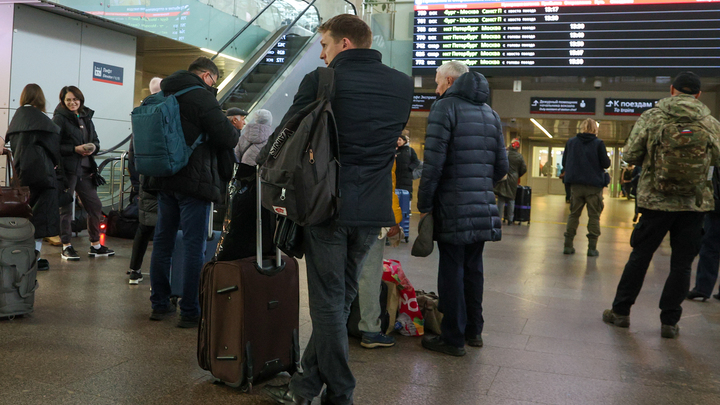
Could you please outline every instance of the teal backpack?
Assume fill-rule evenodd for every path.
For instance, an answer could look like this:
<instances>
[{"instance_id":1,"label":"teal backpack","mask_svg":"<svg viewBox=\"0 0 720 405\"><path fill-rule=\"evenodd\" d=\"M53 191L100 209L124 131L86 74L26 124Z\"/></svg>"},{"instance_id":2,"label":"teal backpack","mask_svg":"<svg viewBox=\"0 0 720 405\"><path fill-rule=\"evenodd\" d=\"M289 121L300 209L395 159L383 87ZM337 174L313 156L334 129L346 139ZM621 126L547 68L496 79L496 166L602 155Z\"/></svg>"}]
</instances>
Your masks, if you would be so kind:
<instances>
[{"instance_id":1,"label":"teal backpack","mask_svg":"<svg viewBox=\"0 0 720 405\"><path fill-rule=\"evenodd\" d=\"M196 89L202 89L202 86L192 86L167 96L162 91L146 98L142 103L132 111L131 118L136 169L142 175L156 177L166 177L171 176L187 165L190 156L196 147L202 143L202 133L191 146L187 146L181 124L181 119L177 97Z\"/></svg>"}]
</instances>

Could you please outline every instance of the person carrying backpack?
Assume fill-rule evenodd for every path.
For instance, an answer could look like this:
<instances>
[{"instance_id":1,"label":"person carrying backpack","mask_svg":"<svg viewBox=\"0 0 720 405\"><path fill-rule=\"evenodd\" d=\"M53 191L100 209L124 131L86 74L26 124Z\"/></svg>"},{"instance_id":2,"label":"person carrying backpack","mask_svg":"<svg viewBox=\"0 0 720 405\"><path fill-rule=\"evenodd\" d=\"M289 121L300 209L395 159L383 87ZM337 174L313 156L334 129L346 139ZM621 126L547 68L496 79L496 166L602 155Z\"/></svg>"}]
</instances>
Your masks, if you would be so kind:
<instances>
[{"instance_id":1,"label":"person carrying backpack","mask_svg":"<svg viewBox=\"0 0 720 405\"><path fill-rule=\"evenodd\" d=\"M184 328L197 327L200 317L200 310L198 298L200 275L203 265L211 202L219 203L224 200L227 184L231 179L233 163L232 152L239 139L239 133L226 117L215 97L217 89L213 87L218 81L219 72L217 67L209 58L199 57L187 69L176 72L161 81L162 96L167 97L177 93L180 120L185 144L194 146L185 166L170 176L155 176L150 179L148 189L157 190L158 210L150 269L152 314L150 320L161 320L175 313L176 308L170 301L171 290L169 276L172 256L179 225L183 231L183 290L180 305L181 316L177 326ZM133 120L136 163L140 163L139 133ZM143 174L144 169L138 164L138 170ZM187 92L182 91L197 86Z\"/></svg>"},{"instance_id":2,"label":"person carrying backpack","mask_svg":"<svg viewBox=\"0 0 720 405\"><path fill-rule=\"evenodd\" d=\"M623 150L623 159L630 164L643 164L636 195L637 206L642 215L632 234L630 243L633 248L620 280L612 307L603 312L603 321L618 327L629 327L631 309L642 287L644 278L653 255L669 231L672 252L670 270L660 301L661 337L676 338L679 333L678 323L682 313L681 304L688 294L692 263L700 248L704 214L714 209L713 190L709 179L711 167L720 164L720 123L712 117L709 108L698 100L701 93L701 80L695 73L686 71L678 74L670 88L671 96L660 100L656 107L644 112L635 125Z\"/></svg>"}]
</instances>

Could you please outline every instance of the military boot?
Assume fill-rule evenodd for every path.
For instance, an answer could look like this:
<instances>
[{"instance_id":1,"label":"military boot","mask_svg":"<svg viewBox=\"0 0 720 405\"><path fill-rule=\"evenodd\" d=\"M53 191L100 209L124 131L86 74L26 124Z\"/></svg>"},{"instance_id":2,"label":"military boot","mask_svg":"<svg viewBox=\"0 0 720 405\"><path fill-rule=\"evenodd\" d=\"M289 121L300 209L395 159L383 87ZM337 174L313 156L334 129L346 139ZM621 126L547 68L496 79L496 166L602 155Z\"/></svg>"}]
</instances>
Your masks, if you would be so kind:
<instances>
[{"instance_id":1,"label":"military boot","mask_svg":"<svg viewBox=\"0 0 720 405\"><path fill-rule=\"evenodd\" d=\"M589 238L588 241L588 247L587 256L596 257L594 256L599 256L599 253L597 249L597 238Z\"/></svg>"}]
</instances>

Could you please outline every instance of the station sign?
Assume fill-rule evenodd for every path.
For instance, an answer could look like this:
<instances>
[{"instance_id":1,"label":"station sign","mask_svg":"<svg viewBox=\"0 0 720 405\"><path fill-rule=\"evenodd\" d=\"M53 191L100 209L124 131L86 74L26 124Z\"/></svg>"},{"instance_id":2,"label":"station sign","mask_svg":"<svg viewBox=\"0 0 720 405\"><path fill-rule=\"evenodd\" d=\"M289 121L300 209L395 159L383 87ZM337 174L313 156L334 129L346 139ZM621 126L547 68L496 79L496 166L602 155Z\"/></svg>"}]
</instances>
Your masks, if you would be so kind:
<instances>
[{"instance_id":1,"label":"station sign","mask_svg":"<svg viewBox=\"0 0 720 405\"><path fill-rule=\"evenodd\" d=\"M437 100L438 96L434 93L420 93L413 95L413 101L411 107L412 111L429 111L433 103Z\"/></svg>"},{"instance_id":2,"label":"station sign","mask_svg":"<svg viewBox=\"0 0 720 405\"><path fill-rule=\"evenodd\" d=\"M631 99L609 98L605 98L604 107L604 115L640 116L644 112L656 106L659 99Z\"/></svg>"},{"instance_id":3,"label":"station sign","mask_svg":"<svg viewBox=\"0 0 720 405\"><path fill-rule=\"evenodd\" d=\"M92 80L107 83L119 85L123 85L123 73L124 69L121 67L114 66L96 62L94 62L93 67L93 76Z\"/></svg>"},{"instance_id":4,"label":"station sign","mask_svg":"<svg viewBox=\"0 0 720 405\"><path fill-rule=\"evenodd\" d=\"M595 115L596 111L596 100L593 98L569 98L547 97L532 97L530 105L530 114L570 114L591 115Z\"/></svg>"}]
</instances>

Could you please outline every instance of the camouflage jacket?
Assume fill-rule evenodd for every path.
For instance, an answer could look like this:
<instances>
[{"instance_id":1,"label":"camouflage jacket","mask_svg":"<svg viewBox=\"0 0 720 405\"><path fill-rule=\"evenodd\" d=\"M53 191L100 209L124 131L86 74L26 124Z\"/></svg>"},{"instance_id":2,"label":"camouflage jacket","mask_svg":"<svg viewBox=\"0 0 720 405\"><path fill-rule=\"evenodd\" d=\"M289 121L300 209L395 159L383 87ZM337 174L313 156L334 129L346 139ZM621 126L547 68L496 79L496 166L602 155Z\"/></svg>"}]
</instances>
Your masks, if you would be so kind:
<instances>
[{"instance_id":1,"label":"camouflage jacket","mask_svg":"<svg viewBox=\"0 0 720 405\"><path fill-rule=\"evenodd\" d=\"M643 113L636 123L623 150L623 160L631 164L642 164L642 169L637 190L637 205L641 208L663 211L694 211L699 212L712 211L714 207L713 191L710 181L704 191L700 207L696 203L696 198L692 197L663 194L653 187L654 179L651 162L654 151L654 142L667 118L674 120L682 118L689 118L706 127L711 136L711 142L710 149L712 165L720 166L720 123L711 114L709 108L691 95L681 94L661 99L657 106Z\"/></svg>"}]
</instances>

